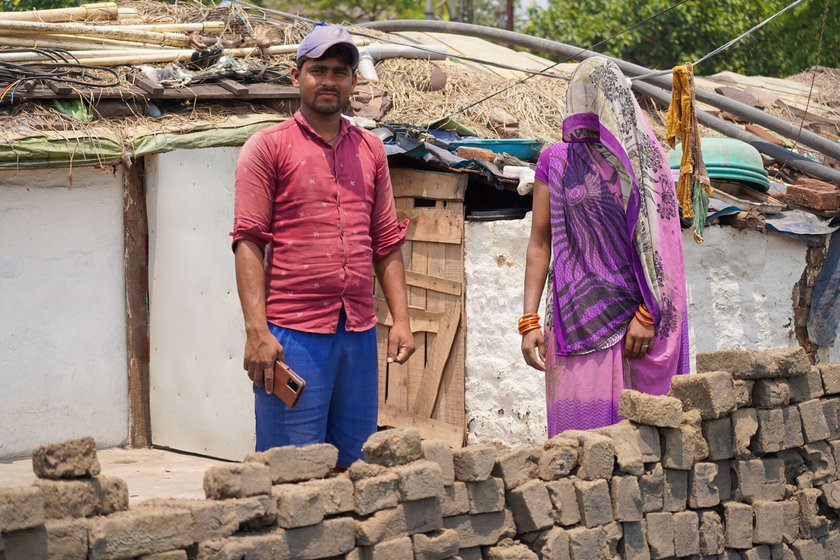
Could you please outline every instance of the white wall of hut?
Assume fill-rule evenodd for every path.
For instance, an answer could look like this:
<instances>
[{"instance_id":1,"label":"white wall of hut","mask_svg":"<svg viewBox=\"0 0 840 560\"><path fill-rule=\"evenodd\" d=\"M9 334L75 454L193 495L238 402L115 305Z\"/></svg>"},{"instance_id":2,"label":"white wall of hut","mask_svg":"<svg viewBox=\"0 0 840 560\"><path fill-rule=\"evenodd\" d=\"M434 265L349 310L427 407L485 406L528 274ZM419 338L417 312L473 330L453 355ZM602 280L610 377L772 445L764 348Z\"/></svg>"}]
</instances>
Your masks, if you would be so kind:
<instances>
[{"instance_id":1,"label":"white wall of hut","mask_svg":"<svg viewBox=\"0 0 840 560\"><path fill-rule=\"evenodd\" d=\"M122 180L118 171L84 168L70 170L0 171L0 459L26 455L39 444L89 434L104 448L125 442L128 428L123 263ZM152 422L157 444L179 446L175 434L192 424L207 442L193 441L187 451L206 453L223 443L210 441L218 435L201 418L244 429L240 442L253 441L249 388L237 360L244 329L233 319L239 315L227 235L232 214L232 190L237 147L173 152L147 159L147 170L155 183L150 189L151 258L152 356L183 343L191 351L169 361L172 371L158 371L166 361L152 360L152 401L168 388L173 408ZM466 402L470 442L497 440L510 445L541 441L546 436L543 375L527 367L521 357L515 323L520 313L526 246L530 225L530 213L524 220L468 223L465 235L466 315ZM791 294L804 269L806 246L782 236L726 227L710 227L701 247L685 236L692 352L734 347L768 348L794 344ZM182 263L190 269L181 276L188 284L170 291L167 300L177 306L179 294L191 294L183 310L159 311L154 298L164 290L159 273L180 261L173 246L193 256ZM225 247L207 252L192 234L209 227L221 230L212 239ZM166 329L158 323L163 315L182 322L185 317L202 318L191 325L212 335L185 331L179 322ZM189 232L191 240L165 239L165 223L176 224L179 212L185 219L172 233ZM208 376L180 384L171 378L199 371ZM840 356L840 343L824 353L836 362ZM218 368L207 364L202 355L218 355ZM204 389L193 397L181 393L197 386ZM224 388L213 386L212 377L225 378ZM164 190L182 191L176 196L161 196ZM178 168L194 170L196 175L173 172ZM190 346L190 337L210 337ZM166 248L169 267L159 263ZM162 416L173 425L161 426Z\"/></svg>"},{"instance_id":2,"label":"white wall of hut","mask_svg":"<svg viewBox=\"0 0 840 560\"><path fill-rule=\"evenodd\" d=\"M520 338L514 326L522 311L522 287L525 263L525 249L530 229L530 212L524 220L468 223L465 231L466 305L467 329L466 352L466 403L470 443L497 441L510 445L541 442L546 436L544 377L541 373L525 365L520 349ZM715 226L706 229L704 243L697 246L688 232L684 231L691 354L698 352L729 348L764 349L795 344L793 319L792 292L806 265L806 245L780 235L761 233L751 230Z\"/></svg>"},{"instance_id":3,"label":"white wall of hut","mask_svg":"<svg viewBox=\"0 0 840 560\"><path fill-rule=\"evenodd\" d=\"M90 435L102 446L117 446L126 440L128 416L125 315L123 271L123 189L120 171L89 168L0 171L0 458L27 455L39 444Z\"/></svg>"}]
</instances>

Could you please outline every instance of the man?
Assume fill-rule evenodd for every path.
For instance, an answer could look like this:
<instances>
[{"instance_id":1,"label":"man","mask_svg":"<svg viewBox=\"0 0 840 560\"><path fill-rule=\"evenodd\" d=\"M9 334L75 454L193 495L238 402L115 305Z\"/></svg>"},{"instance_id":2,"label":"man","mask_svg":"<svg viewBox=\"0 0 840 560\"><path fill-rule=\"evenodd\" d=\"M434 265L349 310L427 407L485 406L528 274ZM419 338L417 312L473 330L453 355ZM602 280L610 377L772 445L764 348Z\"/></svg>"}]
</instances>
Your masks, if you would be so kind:
<instances>
[{"instance_id":1,"label":"man","mask_svg":"<svg viewBox=\"0 0 840 560\"><path fill-rule=\"evenodd\" d=\"M384 146L376 135L351 125L340 115L355 86L359 54L349 33L339 26L316 26L300 44L291 77L300 92L301 108L291 119L256 133L243 147L237 163L233 242L238 290L246 327L244 366L254 384L258 452L276 446L329 442L339 449L338 467L346 468L361 455L361 444L376 430L378 387L377 350L372 285L374 270L382 288L394 322L389 335L387 361L404 363L415 350L409 324L404 270L400 250L408 223L397 220ZM290 409L273 393L275 360L284 361L308 382L296 407Z\"/></svg>"}]
</instances>

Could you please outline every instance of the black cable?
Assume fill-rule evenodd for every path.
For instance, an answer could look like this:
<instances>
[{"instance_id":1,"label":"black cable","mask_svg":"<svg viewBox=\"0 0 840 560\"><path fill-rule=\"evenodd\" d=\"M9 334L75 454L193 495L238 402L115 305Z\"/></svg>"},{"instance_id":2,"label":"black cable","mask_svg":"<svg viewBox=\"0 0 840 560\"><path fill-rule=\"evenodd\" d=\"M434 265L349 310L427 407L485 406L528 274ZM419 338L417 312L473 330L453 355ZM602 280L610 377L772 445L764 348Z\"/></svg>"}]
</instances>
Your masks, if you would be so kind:
<instances>
[{"instance_id":1,"label":"black cable","mask_svg":"<svg viewBox=\"0 0 840 560\"><path fill-rule=\"evenodd\" d=\"M692 63L694 67L706 60L724 51L744 38L750 35L786 12L802 3L805 0L795 0L782 9L745 32L701 57L696 61ZM666 75L672 73L673 69L655 71L648 74L633 77L631 80L644 80L648 78Z\"/></svg>"},{"instance_id":2,"label":"black cable","mask_svg":"<svg viewBox=\"0 0 840 560\"><path fill-rule=\"evenodd\" d=\"M820 26L819 36L814 65L812 71L809 91L804 111L802 115L797 134L791 151L795 152L800 141L801 135L811 102L816 76L821 60L821 56L825 29L829 11L829 0L824 0L822 20ZM783 173L789 161L788 159L779 170L777 176Z\"/></svg>"},{"instance_id":3,"label":"black cable","mask_svg":"<svg viewBox=\"0 0 840 560\"><path fill-rule=\"evenodd\" d=\"M91 88L105 88L116 87L120 85L120 77L116 70L109 68L82 64L68 50L60 49L32 48L34 49L3 49L0 53L33 53L46 57L48 61L17 63L5 61L0 61L0 81L8 84L1 100L10 89L13 93L21 85L28 82L52 82Z\"/></svg>"},{"instance_id":4,"label":"black cable","mask_svg":"<svg viewBox=\"0 0 840 560\"><path fill-rule=\"evenodd\" d=\"M544 72L558 64L553 64L542 70L535 71L516 67L492 61L459 55L446 55L450 58L456 59L519 72L529 74L528 79L535 76L539 76L569 81L569 77L548 73ZM385 43L401 46L406 46L421 51L436 54L440 54L440 52L435 50L426 48L421 45L406 43L377 36L368 34L350 29L349 32L354 35L371 39ZM683 2L688 0L682 0Z\"/></svg>"},{"instance_id":5,"label":"black cable","mask_svg":"<svg viewBox=\"0 0 840 560\"><path fill-rule=\"evenodd\" d=\"M19 87L27 83L57 83L90 88L105 88L116 87L120 85L119 75L114 69L67 62L41 62L25 64L16 64L8 62L0 62L0 82L7 82L7 85L0 94L0 102L4 101L10 91L12 103ZM112 79L108 80L106 75L110 75ZM50 57L50 53L45 55Z\"/></svg>"},{"instance_id":6,"label":"black cable","mask_svg":"<svg viewBox=\"0 0 840 560\"><path fill-rule=\"evenodd\" d=\"M34 53L48 58L54 62L68 62L73 61L78 62L78 59L65 49L57 48L19 48L17 49L4 49L0 50L0 54Z\"/></svg>"}]
</instances>

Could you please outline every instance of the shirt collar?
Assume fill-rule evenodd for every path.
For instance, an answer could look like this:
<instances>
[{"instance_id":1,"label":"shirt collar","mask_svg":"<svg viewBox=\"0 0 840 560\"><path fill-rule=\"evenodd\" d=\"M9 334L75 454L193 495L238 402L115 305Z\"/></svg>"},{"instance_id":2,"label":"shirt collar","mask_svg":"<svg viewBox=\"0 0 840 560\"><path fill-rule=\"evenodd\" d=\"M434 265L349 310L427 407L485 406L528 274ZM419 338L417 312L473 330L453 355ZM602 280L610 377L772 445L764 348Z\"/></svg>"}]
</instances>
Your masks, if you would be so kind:
<instances>
[{"instance_id":1,"label":"shirt collar","mask_svg":"<svg viewBox=\"0 0 840 560\"><path fill-rule=\"evenodd\" d=\"M295 112L294 117L299 126L320 140L325 144L329 145L323 137L316 131L302 114L300 110ZM337 146L339 142L351 129L351 123L345 118L341 116L340 128L338 136L336 138L335 146Z\"/></svg>"}]
</instances>

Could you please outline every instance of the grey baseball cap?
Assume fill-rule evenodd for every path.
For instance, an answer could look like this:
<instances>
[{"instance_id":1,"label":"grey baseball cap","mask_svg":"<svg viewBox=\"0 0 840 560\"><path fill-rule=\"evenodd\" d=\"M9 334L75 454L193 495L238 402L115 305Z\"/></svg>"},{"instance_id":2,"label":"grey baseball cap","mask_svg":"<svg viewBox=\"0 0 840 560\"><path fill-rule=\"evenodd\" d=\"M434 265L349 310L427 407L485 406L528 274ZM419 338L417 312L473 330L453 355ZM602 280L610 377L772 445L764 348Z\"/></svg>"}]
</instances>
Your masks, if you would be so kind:
<instances>
[{"instance_id":1,"label":"grey baseball cap","mask_svg":"<svg viewBox=\"0 0 840 560\"><path fill-rule=\"evenodd\" d=\"M319 58L331 47L335 45L342 44L346 45L353 58L352 63L353 67L357 66L359 61L359 52L349 32L341 26L335 25L316 25L312 30L300 43L296 55L296 60L305 57L315 59Z\"/></svg>"}]
</instances>

